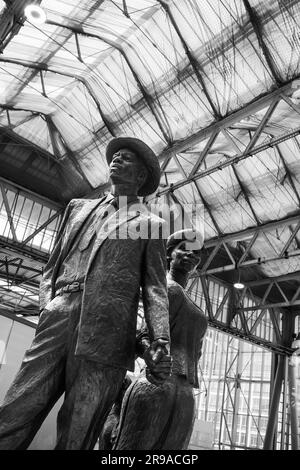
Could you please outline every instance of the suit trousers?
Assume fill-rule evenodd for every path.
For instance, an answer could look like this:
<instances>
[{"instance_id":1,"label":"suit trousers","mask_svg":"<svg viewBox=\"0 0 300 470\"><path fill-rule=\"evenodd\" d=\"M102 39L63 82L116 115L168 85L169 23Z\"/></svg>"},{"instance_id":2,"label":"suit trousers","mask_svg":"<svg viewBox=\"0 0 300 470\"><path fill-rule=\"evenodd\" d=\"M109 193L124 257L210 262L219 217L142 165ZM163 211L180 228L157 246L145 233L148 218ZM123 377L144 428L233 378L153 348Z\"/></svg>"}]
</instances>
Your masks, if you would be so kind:
<instances>
[{"instance_id":1,"label":"suit trousers","mask_svg":"<svg viewBox=\"0 0 300 470\"><path fill-rule=\"evenodd\" d=\"M42 312L32 345L26 352L20 369L5 397L3 404L0 408L0 450L11 450L26 449L30 444L45 418L61 395L65 392L64 401L57 416L57 441L55 449L59 450L68 449L93 449L110 410L121 388L126 373L125 369L109 367L102 365L98 362L74 355L78 332L82 296L80 292L65 294L54 298Z\"/></svg>"}]
</instances>

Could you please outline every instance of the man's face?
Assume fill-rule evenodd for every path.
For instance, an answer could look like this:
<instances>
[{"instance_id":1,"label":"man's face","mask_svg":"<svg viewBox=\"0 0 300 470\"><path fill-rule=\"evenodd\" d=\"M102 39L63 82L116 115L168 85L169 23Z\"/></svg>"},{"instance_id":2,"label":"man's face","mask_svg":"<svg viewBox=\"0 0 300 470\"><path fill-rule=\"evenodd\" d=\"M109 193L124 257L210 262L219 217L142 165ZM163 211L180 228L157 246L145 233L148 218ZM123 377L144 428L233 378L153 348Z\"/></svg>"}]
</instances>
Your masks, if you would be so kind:
<instances>
[{"instance_id":1,"label":"man's face","mask_svg":"<svg viewBox=\"0 0 300 470\"><path fill-rule=\"evenodd\" d=\"M120 150L114 154L111 162L109 168L109 173L111 180L113 184L134 184L139 186L139 178L143 168L140 161L134 152L129 149L125 148Z\"/></svg>"}]
</instances>

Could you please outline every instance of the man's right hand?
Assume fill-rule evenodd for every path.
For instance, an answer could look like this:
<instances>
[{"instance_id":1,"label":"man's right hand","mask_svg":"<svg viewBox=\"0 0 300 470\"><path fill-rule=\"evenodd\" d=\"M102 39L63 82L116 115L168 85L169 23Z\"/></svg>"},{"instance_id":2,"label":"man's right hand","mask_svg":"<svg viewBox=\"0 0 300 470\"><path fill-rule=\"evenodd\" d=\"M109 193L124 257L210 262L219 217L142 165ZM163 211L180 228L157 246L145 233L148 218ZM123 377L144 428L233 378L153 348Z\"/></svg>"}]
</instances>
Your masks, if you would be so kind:
<instances>
[{"instance_id":1,"label":"man's right hand","mask_svg":"<svg viewBox=\"0 0 300 470\"><path fill-rule=\"evenodd\" d=\"M152 342L150 346L144 353L143 357L145 361L147 366L146 375L147 379L152 383L156 385L160 385L169 377L171 373L172 363L172 359L168 351L168 341L161 339L159 339Z\"/></svg>"}]
</instances>

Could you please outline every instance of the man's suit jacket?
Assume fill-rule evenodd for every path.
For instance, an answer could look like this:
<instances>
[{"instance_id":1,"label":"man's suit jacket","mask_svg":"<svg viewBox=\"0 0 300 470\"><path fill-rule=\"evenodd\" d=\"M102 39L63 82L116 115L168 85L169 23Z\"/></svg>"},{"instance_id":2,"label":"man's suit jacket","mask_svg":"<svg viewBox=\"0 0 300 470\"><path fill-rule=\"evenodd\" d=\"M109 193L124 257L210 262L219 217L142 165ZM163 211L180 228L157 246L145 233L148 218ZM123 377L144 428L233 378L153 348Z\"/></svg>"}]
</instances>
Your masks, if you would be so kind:
<instances>
[{"instance_id":1,"label":"man's suit jacket","mask_svg":"<svg viewBox=\"0 0 300 470\"><path fill-rule=\"evenodd\" d=\"M164 224L163 220L149 213L144 205L140 205L140 210L132 210L122 209L118 210L108 226L104 224L97 235L89 260L84 281L84 287L78 337L75 354L97 361L104 365L119 367L134 370L134 362L137 310L141 286L144 304L145 316L152 340L159 338L169 339L169 326L168 299L166 281L166 260L165 243L164 239L142 239L138 237L122 239L111 239L112 229L132 231L137 234L137 224L144 227L151 224L157 234ZM55 282L60 267L76 236L91 212L97 208L106 210L108 197L98 200L73 199L69 204L64 215L53 251L45 268L40 287L40 305L43 310L55 295Z\"/></svg>"}]
</instances>

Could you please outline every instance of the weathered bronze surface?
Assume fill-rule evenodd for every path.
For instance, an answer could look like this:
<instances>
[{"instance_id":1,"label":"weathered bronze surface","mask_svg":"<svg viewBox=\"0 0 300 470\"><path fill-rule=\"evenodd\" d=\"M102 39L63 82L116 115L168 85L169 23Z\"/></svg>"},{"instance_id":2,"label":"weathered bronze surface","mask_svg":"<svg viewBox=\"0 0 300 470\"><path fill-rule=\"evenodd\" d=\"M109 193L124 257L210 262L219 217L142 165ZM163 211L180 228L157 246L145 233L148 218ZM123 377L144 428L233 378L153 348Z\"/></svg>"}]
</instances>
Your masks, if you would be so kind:
<instances>
[{"instance_id":1,"label":"weathered bronze surface","mask_svg":"<svg viewBox=\"0 0 300 470\"><path fill-rule=\"evenodd\" d=\"M130 386L124 397L120 420L119 431L114 450L179 450L187 448L192 430L194 418L194 402L193 387L199 387L197 369L204 336L207 329L207 320L203 313L195 303L189 297L184 288L187 282L189 274L197 265L200 261L199 254L194 251L187 251L184 246L175 247L171 252L170 267L168 275L168 287L171 342L171 354L173 362L172 373L160 386L150 382L143 376ZM153 365L150 360L148 364L152 376L165 377L163 361ZM147 328L139 336L139 350L145 352L147 347Z\"/></svg>"},{"instance_id":2,"label":"weathered bronze surface","mask_svg":"<svg viewBox=\"0 0 300 470\"><path fill-rule=\"evenodd\" d=\"M132 382L131 378L127 374L123 382L122 387L110 412L107 418L100 436L98 446L99 450L112 450L114 444L117 436L118 428L120 417L122 402L126 391Z\"/></svg>"},{"instance_id":3,"label":"weathered bronze surface","mask_svg":"<svg viewBox=\"0 0 300 470\"><path fill-rule=\"evenodd\" d=\"M0 411L0 449L26 449L54 403L65 391L65 398L58 415L56 449L92 449L110 410L119 393L127 369L133 370L135 351L137 309L141 287L143 295L145 314L154 350L158 352L169 339L168 302L166 279L165 244L163 240L134 238L119 239L111 237L112 232L120 233L121 227L129 232L139 225L152 223L158 227L164 222L160 219L154 218L140 203L140 211L133 204L138 202L137 194L145 195L159 180L159 164L154 154L146 145L135 139L123 138L122 143L126 148L118 147L118 141L114 140L114 154L108 153L113 193L99 200L74 199L69 203L64 216L54 249L46 266L40 288L41 316L32 346L26 353L19 372L7 393ZM126 204L119 205L122 195L127 197Z\"/></svg>"}]
</instances>

